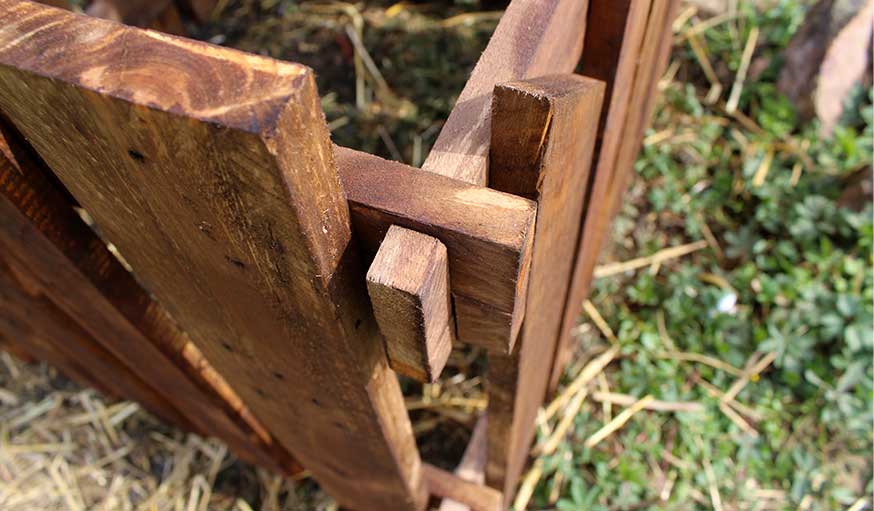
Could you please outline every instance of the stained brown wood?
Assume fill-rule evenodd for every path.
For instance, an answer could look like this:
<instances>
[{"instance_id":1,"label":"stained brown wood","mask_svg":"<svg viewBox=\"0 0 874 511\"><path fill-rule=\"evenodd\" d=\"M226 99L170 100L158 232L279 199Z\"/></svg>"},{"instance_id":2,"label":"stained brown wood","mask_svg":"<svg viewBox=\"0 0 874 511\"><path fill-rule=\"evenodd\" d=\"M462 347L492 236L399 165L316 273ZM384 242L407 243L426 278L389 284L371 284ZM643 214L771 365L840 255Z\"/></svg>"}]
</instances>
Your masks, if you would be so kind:
<instances>
[{"instance_id":1,"label":"stained brown wood","mask_svg":"<svg viewBox=\"0 0 874 511\"><path fill-rule=\"evenodd\" d=\"M447 498L465 504L472 511L499 511L503 508L503 496L499 491L484 485L477 484L461 478L452 473L426 463L422 466L429 492L433 495L443 498Z\"/></svg>"},{"instance_id":2,"label":"stained brown wood","mask_svg":"<svg viewBox=\"0 0 874 511\"><path fill-rule=\"evenodd\" d=\"M287 473L296 473L301 469L283 450L275 447L273 440L225 381L207 364L187 336L151 298L72 208L67 196L55 186L41 162L6 122L0 122L0 217L4 225L0 230L0 244L18 282L28 282L28 293L16 300L20 305L30 296L35 310L44 310L45 324L58 324L57 330L47 331L39 326L34 328L50 345L64 339L81 339L81 349L72 341L62 343L61 350L69 356L79 354L77 365L107 382L115 382L126 375L138 381L141 375L153 389L139 392L134 385L120 395L140 401L159 415L201 433L222 438L236 455L247 461ZM70 335L51 339L49 333L61 331L65 325L69 325ZM149 397L156 392L169 402L165 405Z\"/></svg>"},{"instance_id":3,"label":"stained brown wood","mask_svg":"<svg viewBox=\"0 0 874 511\"><path fill-rule=\"evenodd\" d=\"M594 157L593 171L583 215L582 227L578 235L578 246L571 283L550 381L550 389L555 390L570 355L570 334L578 319L580 307L587 294L591 276L606 226L607 211L612 206L606 194L617 170L615 165L620 149L627 144L630 150L637 151L636 143L628 132L627 116L630 110L642 108L642 99L632 95L639 69L644 69L647 64L641 62L641 54L651 9L654 4L652 0L591 0L589 17L599 23L591 22L581 62L582 74L602 80L606 83L605 104L600 124L599 137Z\"/></svg>"},{"instance_id":4,"label":"stained brown wood","mask_svg":"<svg viewBox=\"0 0 874 511\"><path fill-rule=\"evenodd\" d=\"M447 247L450 281L459 341L479 345L496 352L510 352L524 314L531 241L537 205L529 200L486 188L471 185L364 153L338 147L335 151L337 164L352 214L352 219L356 234L371 254L375 253L391 225L399 225L436 238ZM405 271L396 266L395 271Z\"/></svg>"},{"instance_id":5,"label":"stained brown wood","mask_svg":"<svg viewBox=\"0 0 874 511\"><path fill-rule=\"evenodd\" d=\"M551 74L572 72L579 61L586 24L587 0L513 0L502 17L486 49L477 64L423 166L426 170L474 184L485 185L488 181L488 160L491 124L491 97L494 86L499 83Z\"/></svg>"},{"instance_id":6,"label":"stained brown wood","mask_svg":"<svg viewBox=\"0 0 874 511\"><path fill-rule=\"evenodd\" d=\"M393 225L388 231L367 273L367 286L375 316L386 345L388 360L393 370L422 382L434 382L440 374L451 352L455 329L450 302L448 263L446 248L438 239ZM403 271L394 271L398 262Z\"/></svg>"},{"instance_id":7,"label":"stained brown wood","mask_svg":"<svg viewBox=\"0 0 874 511\"><path fill-rule=\"evenodd\" d=\"M485 469L487 454L487 444L486 440L487 428L487 415L483 414L477 421L461 461L453 472L455 476L481 486L485 480ZM439 511L470 511L470 507L463 503L446 497L440 504Z\"/></svg>"},{"instance_id":8,"label":"stained brown wood","mask_svg":"<svg viewBox=\"0 0 874 511\"><path fill-rule=\"evenodd\" d=\"M111 397L125 397L136 401L155 415L179 427L203 434L202 430L192 424L161 395L133 372L120 363L118 359L106 350L74 320L47 298L26 268L13 269L5 259L0 259L0 329L7 338L38 358L47 361L82 385L93 387Z\"/></svg>"},{"instance_id":9,"label":"stained brown wood","mask_svg":"<svg viewBox=\"0 0 874 511\"><path fill-rule=\"evenodd\" d=\"M489 355L487 376L489 386L488 423L488 459L485 481L509 498L513 495L533 438L536 413L545 396L557 337L560 329L576 244L604 91L604 82L568 73L499 85L495 89L493 102L490 186L537 199L538 213L533 250L526 318L514 354L507 356Z\"/></svg>"},{"instance_id":10,"label":"stained brown wood","mask_svg":"<svg viewBox=\"0 0 874 511\"><path fill-rule=\"evenodd\" d=\"M71 14L22 1L0 0L0 105L133 268L141 282L160 300L281 445L286 446L342 505L367 510L424 508L426 497L418 454L396 377L388 367L367 300L363 275L351 237L348 209L332 160L332 149L311 71L304 67Z\"/></svg>"}]
</instances>

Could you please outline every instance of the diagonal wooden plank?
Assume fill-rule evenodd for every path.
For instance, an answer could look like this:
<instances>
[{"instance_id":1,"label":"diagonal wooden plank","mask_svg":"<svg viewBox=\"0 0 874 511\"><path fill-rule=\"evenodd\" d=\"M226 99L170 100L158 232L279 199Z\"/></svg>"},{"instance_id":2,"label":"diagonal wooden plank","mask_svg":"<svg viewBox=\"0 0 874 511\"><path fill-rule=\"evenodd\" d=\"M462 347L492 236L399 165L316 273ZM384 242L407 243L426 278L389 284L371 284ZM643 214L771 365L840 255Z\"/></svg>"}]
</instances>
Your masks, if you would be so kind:
<instances>
[{"instance_id":1,"label":"diagonal wooden plank","mask_svg":"<svg viewBox=\"0 0 874 511\"><path fill-rule=\"evenodd\" d=\"M51 178L51 174L7 123L0 121L0 243L9 272L23 292L8 298L16 304L32 304L35 316L31 317L34 333L29 339L57 346L67 357L78 357L75 363L87 373L106 379L96 386L118 385L115 394L141 401L160 415L200 433L222 438L234 453L246 461L288 473L300 470L287 454L272 446L273 440L227 385L202 358L188 338L138 283L73 209L70 199ZM137 383L142 379L148 388L142 390ZM25 313L19 321L28 321ZM1 312L13 313L10 307Z\"/></svg>"},{"instance_id":2,"label":"diagonal wooden plank","mask_svg":"<svg viewBox=\"0 0 874 511\"><path fill-rule=\"evenodd\" d=\"M554 75L523 81L496 86L493 102L490 187L538 199L538 209L527 303L528 310L519 337L517 349L509 356L489 354L487 378L489 383L487 483L503 492L506 499L512 498L533 438L536 413L545 396L556 341L560 328L582 211L604 91L604 82L577 75Z\"/></svg>"},{"instance_id":3,"label":"diagonal wooden plank","mask_svg":"<svg viewBox=\"0 0 874 511\"><path fill-rule=\"evenodd\" d=\"M352 240L348 209L333 162L332 149L311 70L304 67L71 14L19 0L0 0L0 105L133 268L140 280L164 305L279 442L293 453L342 505L364 510L422 510L427 497L419 458L397 379L388 367L367 302L362 269Z\"/></svg>"},{"instance_id":4,"label":"diagonal wooden plank","mask_svg":"<svg viewBox=\"0 0 874 511\"><path fill-rule=\"evenodd\" d=\"M586 23L586 14L589 0L513 0L508 7L451 112L423 166L426 170L474 184L485 185L488 181L488 159L491 125L491 97L494 86L499 83L551 74L572 72L580 59Z\"/></svg>"}]
</instances>

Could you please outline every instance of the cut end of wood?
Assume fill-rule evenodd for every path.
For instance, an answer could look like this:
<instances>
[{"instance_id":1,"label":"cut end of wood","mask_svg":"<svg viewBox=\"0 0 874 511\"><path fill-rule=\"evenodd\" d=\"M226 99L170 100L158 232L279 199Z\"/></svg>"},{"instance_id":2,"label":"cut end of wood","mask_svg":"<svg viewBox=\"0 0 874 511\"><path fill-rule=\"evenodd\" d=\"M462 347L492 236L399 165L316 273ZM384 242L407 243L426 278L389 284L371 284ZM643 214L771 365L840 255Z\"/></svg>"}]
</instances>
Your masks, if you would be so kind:
<instances>
[{"instance_id":1,"label":"cut end of wood","mask_svg":"<svg viewBox=\"0 0 874 511\"><path fill-rule=\"evenodd\" d=\"M112 22L23 1L0 0L0 67L12 67L69 82L101 94L117 97L146 108L164 111L254 133L272 133L284 105L294 100L312 72L303 65L284 62L152 31L139 30ZM220 75L221 80L204 79Z\"/></svg>"},{"instance_id":2,"label":"cut end of wood","mask_svg":"<svg viewBox=\"0 0 874 511\"><path fill-rule=\"evenodd\" d=\"M448 261L446 248L438 239L394 225L389 229L367 273L367 285L376 318L383 336L390 365L398 372L422 382L433 382L438 378L449 357L453 343L455 326L450 303Z\"/></svg>"}]
</instances>

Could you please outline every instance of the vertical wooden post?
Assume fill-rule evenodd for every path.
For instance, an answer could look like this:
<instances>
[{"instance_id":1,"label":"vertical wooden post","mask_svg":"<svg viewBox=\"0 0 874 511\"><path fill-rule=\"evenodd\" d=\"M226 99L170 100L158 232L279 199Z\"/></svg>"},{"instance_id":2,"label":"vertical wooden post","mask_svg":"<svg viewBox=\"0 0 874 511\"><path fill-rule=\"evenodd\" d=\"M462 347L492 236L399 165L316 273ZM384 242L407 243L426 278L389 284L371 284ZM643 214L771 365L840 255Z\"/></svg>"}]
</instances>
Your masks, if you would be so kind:
<instances>
[{"instance_id":1,"label":"vertical wooden post","mask_svg":"<svg viewBox=\"0 0 874 511\"><path fill-rule=\"evenodd\" d=\"M420 461L396 376L389 370L367 302L363 275L351 237L348 208L334 165L329 136L311 71L304 67L66 13L20 0L0 0L0 106L128 261L145 286L157 296L280 443L289 449L342 505L363 510L419 510L427 501Z\"/></svg>"},{"instance_id":2,"label":"vertical wooden post","mask_svg":"<svg viewBox=\"0 0 874 511\"><path fill-rule=\"evenodd\" d=\"M500 85L495 88L492 111L492 140L490 152L490 187L538 200L538 208L526 315L515 352L509 356L490 353L488 364L489 399L488 410L488 458L486 476L489 484L503 491L506 499L511 499L533 438L536 413L545 396L556 341L560 328L582 209L604 90L603 82L576 75L555 75Z\"/></svg>"},{"instance_id":3,"label":"vertical wooden post","mask_svg":"<svg viewBox=\"0 0 874 511\"><path fill-rule=\"evenodd\" d=\"M588 293L594 267L625 186L633 173L633 165L639 150L641 138L654 106L655 86L667 62L672 42L671 26L679 2L675 0L654 1L650 0L592 0L590 16L603 20L588 33L582 63L582 72L607 82L607 107L602 117L602 134L595 157L594 177L590 186L589 200L580 234L570 293L566 302L563 322L549 388L555 388L571 355L570 332L578 321L581 305Z\"/></svg>"}]
</instances>

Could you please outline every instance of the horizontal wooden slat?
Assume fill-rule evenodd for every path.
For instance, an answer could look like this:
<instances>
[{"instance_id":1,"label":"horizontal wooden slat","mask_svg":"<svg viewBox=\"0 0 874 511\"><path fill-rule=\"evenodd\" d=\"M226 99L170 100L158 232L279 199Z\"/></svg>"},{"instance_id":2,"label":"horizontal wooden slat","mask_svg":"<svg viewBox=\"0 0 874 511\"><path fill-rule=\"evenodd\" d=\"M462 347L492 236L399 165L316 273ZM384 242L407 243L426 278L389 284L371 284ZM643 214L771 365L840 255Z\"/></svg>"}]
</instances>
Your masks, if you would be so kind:
<instances>
[{"instance_id":1,"label":"horizontal wooden slat","mask_svg":"<svg viewBox=\"0 0 874 511\"><path fill-rule=\"evenodd\" d=\"M372 255L377 251L380 243L391 225L399 225L437 238L447 247L451 290L454 299L458 341L480 345L497 352L508 352L511 348L523 316L536 205L531 201L508 194L447 178L364 153L335 147L336 160L351 211L356 234Z\"/></svg>"}]
</instances>

